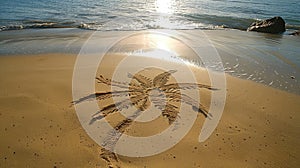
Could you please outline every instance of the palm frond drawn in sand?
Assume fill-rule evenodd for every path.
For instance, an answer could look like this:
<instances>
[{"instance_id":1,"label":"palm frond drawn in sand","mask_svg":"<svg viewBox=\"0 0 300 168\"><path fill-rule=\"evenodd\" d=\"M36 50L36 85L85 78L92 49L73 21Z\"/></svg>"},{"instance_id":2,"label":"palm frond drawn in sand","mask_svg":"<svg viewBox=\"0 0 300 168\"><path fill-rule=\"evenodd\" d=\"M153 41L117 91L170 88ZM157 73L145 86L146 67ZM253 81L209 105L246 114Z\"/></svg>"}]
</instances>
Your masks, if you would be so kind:
<instances>
[{"instance_id":1,"label":"palm frond drawn in sand","mask_svg":"<svg viewBox=\"0 0 300 168\"><path fill-rule=\"evenodd\" d=\"M198 104L197 101L185 94L180 92L180 90L185 90L196 89L201 88L211 90L218 90L210 86L201 84L193 83L174 83L168 84L169 79L172 74L176 72L176 70L171 70L159 74L152 79L148 77L144 76L140 74L133 75L129 73L128 77L132 79L131 83L114 81L110 79L106 78L101 75L96 78L97 82L98 83L117 87L124 90L111 91L105 92L97 92L89 95L73 102L73 104L77 104L81 102L89 100L94 98L94 95L97 100L103 100L114 97L127 97L124 100L105 106L98 112L93 115L90 124L92 124L97 121L110 114L135 106L138 110L143 111L149 107L152 102L155 107L162 111L162 115L168 119L170 124L176 119L177 113L176 115L172 114L178 112L178 106L172 103L178 102L182 102L186 104L191 106L193 110L202 114L206 118L211 116L206 109L202 104ZM154 95L149 93L154 90L157 92Z\"/></svg>"},{"instance_id":2,"label":"palm frond drawn in sand","mask_svg":"<svg viewBox=\"0 0 300 168\"><path fill-rule=\"evenodd\" d=\"M136 107L136 111L129 117L123 120L114 127L114 131L109 133L106 139L102 144L106 149L110 149L112 151L117 142L124 132L127 127L131 125L134 120L153 103L154 107L160 110L162 116L167 118L171 125L177 118L179 111L179 107L178 103L182 102L190 106L193 111L198 112L206 118L211 116L203 105L198 103L198 102L189 96L181 92L181 90L199 89L218 90L207 85L192 83L168 83L171 76L177 70L172 70L160 73L153 78L147 77L139 73L134 75L128 73L128 77L131 78L131 83L114 81L101 75L96 78L97 82L98 83L119 88L121 90L117 90L105 92L96 92L73 102L73 104L77 104L81 102L90 100L95 96L97 100L105 100L114 97L124 97L124 99L122 100L105 106L99 111L92 116L89 125L109 115L132 107ZM110 154L114 156L110 158L117 161L117 156L113 153Z\"/></svg>"}]
</instances>

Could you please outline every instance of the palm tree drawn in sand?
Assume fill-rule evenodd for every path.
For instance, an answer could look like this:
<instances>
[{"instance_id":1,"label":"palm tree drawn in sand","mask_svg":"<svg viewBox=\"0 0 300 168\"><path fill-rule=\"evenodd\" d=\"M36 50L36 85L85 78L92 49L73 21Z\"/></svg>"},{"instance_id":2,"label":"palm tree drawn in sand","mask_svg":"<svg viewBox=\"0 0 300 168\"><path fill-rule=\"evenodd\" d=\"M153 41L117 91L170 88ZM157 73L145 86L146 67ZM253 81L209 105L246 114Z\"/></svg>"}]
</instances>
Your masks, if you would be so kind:
<instances>
[{"instance_id":1,"label":"palm tree drawn in sand","mask_svg":"<svg viewBox=\"0 0 300 168\"><path fill-rule=\"evenodd\" d=\"M134 106L137 108L134 113L117 124L114 128L115 131L110 132L106 139L101 145L107 149L103 148L101 157L109 163L112 163L111 160L118 160L116 155L109 151L113 151L115 145L125 131L127 127L131 125L135 119L153 103L154 107L160 110L162 116L167 118L170 125L176 120L179 112L179 107L178 103L182 102L192 107L193 111L198 112L206 118L213 117L208 112L204 106L186 94L179 92L182 90L196 89L200 88L211 90L218 90L207 85L192 83L169 83L169 80L172 74L176 72L176 70L170 70L158 74L153 78L147 77L139 73L133 75L128 72L128 77L131 78L131 83L114 81L103 76L96 77L97 83L115 87L121 89L116 91L98 92L94 93L73 102L75 104L95 98L100 101L114 97L127 97L121 101L104 106L101 110L94 114L91 119L89 125L109 115L122 110L128 109Z\"/></svg>"}]
</instances>

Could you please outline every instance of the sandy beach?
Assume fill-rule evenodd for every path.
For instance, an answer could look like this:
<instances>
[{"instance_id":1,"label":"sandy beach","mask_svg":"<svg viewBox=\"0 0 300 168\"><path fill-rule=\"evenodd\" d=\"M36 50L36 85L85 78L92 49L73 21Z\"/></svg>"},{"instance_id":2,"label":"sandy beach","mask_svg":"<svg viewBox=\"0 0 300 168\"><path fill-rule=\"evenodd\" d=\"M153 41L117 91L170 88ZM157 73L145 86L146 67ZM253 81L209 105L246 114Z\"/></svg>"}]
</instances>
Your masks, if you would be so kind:
<instances>
[{"instance_id":1,"label":"sandy beach","mask_svg":"<svg viewBox=\"0 0 300 168\"><path fill-rule=\"evenodd\" d=\"M134 158L122 156L118 156L117 160L106 161L100 146L95 143L86 133L79 122L74 108L71 104L72 98L72 81L73 69L76 59L76 54L60 54L52 53L48 54L20 56L0 56L0 75L1 79L0 102L0 132L1 136L0 143L0 167L106 167L110 165L122 167L299 167L299 157L300 145L299 122L300 96L295 94L268 87L255 82L226 75L227 85L227 97L224 112L220 122L213 134L203 143L198 142L199 131L205 119L199 114L195 123L183 140L170 149L158 155L140 158ZM104 59L103 64L107 65L100 72L109 74L114 68L114 61L110 59ZM165 120L157 120L155 124L167 126ZM207 100L204 92L203 103L208 106L209 94ZM194 67L194 73L203 76L201 71ZM143 134L147 134L147 129L143 129ZM150 129L154 125L148 125Z\"/></svg>"},{"instance_id":2,"label":"sandy beach","mask_svg":"<svg viewBox=\"0 0 300 168\"><path fill-rule=\"evenodd\" d=\"M133 0L110 1L106 0L74 0L70 1L52 0L30 0L26 1L6 0L0 2L0 168L173 168L300 168L300 33L299 0L280 1L276 0L149 0L145 1Z\"/></svg>"}]
</instances>

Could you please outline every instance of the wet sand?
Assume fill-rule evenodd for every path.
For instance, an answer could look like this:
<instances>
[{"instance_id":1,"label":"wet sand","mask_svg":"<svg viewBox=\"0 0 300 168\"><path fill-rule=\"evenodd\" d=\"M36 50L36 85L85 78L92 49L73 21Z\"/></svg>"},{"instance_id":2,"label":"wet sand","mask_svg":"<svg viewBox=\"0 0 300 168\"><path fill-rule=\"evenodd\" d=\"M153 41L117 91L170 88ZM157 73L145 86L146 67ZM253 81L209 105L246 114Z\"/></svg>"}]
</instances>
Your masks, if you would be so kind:
<instances>
[{"instance_id":1,"label":"wet sand","mask_svg":"<svg viewBox=\"0 0 300 168\"><path fill-rule=\"evenodd\" d=\"M0 76L1 80L0 87L0 132L1 136L0 143L0 167L106 167L110 164L122 167L299 167L299 157L300 145L299 122L300 96L285 92L250 81L241 79L226 75L227 83L227 98L224 113L217 128L207 141L198 143L198 136L204 120L203 116L198 115L195 123L189 133L174 147L158 155L141 158L132 158L118 155L118 161L113 160L109 163L103 159L105 155L101 155L101 147L91 140L81 126L74 109L70 104L72 100L72 76L76 55L68 54L42 54L44 55L12 56L6 56L0 57ZM101 73L112 74L108 72L113 69L113 60L108 59L103 63L107 65ZM194 73L201 76L202 72L194 68ZM166 125L165 120L159 120L157 124ZM204 98L204 105L209 101Z\"/></svg>"}]
</instances>

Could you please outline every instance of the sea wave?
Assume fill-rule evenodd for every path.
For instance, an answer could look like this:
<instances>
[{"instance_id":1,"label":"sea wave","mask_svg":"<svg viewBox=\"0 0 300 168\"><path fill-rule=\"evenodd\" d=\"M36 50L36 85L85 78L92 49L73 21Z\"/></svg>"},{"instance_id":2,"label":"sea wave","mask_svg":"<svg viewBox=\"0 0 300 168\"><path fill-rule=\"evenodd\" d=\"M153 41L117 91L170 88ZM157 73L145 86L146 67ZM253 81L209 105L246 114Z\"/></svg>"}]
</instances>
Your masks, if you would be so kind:
<instances>
[{"instance_id":1,"label":"sea wave","mask_svg":"<svg viewBox=\"0 0 300 168\"><path fill-rule=\"evenodd\" d=\"M72 28L79 27L74 23L66 23L62 22L62 23L49 22L45 22L39 21L39 23L34 23L30 24L30 22L24 22L24 24L14 24L3 26L0 27L1 32L2 31L9 30L13 30L30 29L34 29L51 28Z\"/></svg>"},{"instance_id":2,"label":"sea wave","mask_svg":"<svg viewBox=\"0 0 300 168\"><path fill-rule=\"evenodd\" d=\"M161 20L144 20L136 18L117 17L109 18L111 19L104 22L78 22L74 21L56 22L51 21L31 20L22 21L20 24L12 24L0 26L0 31L14 30L31 29L61 28L78 28L87 30L100 31L135 31L153 29L162 29L185 30L200 29L205 30L226 29L230 29L247 30L248 26L253 22L257 21L259 19L249 19L241 18L226 16L221 16L193 14L183 14L172 20L172 18L164 18ZM299 30L300 26L296 25L286 24L286 26L290 31ZM178 17L183 17L179 20Z\"/></svg>"},{"instance_id":3,"label":"sea wave","mask_svg":"<svg viewBox=\"0 0 300 168\"><path fill-rule=\"evenodd\" d=\"M298 12L299 0L290 0L288 4L284 1L264 0L266 1L256 0L247 1L237 0L230 0L226 1L216 0L212 1L184 0L161 1L162 5L158 0L150 0L146 1L134 0L110 1L106 0L89 0L83 3L81 0L65 1L53 0L31 0L27 3L22 3L16 0L14 1L6 1L0 5L0 31L11 30L53 28L77 28L100 31L116 31L158 29L171 29L175 30L190 29L222 29L226 28L233 29L246 30L251 23L259 19L265 19L280 15L285 19L288 29L299 29L300 23Z\"/></svg>"}]
</instances>

